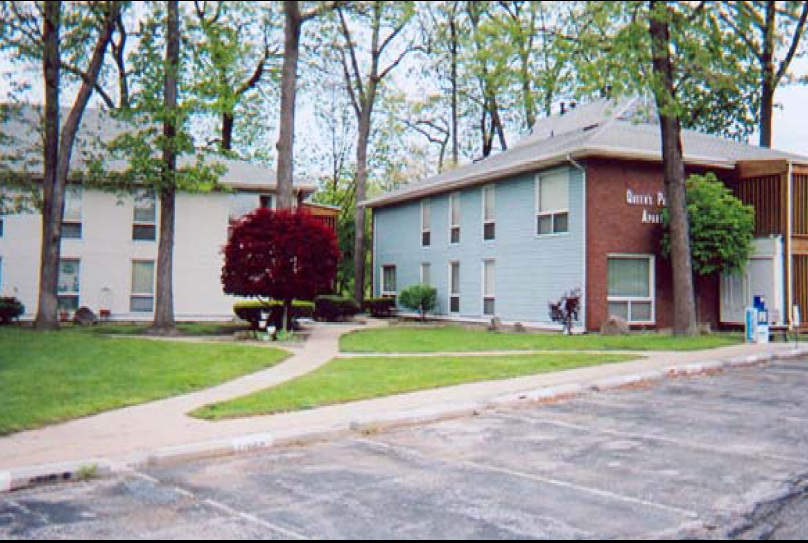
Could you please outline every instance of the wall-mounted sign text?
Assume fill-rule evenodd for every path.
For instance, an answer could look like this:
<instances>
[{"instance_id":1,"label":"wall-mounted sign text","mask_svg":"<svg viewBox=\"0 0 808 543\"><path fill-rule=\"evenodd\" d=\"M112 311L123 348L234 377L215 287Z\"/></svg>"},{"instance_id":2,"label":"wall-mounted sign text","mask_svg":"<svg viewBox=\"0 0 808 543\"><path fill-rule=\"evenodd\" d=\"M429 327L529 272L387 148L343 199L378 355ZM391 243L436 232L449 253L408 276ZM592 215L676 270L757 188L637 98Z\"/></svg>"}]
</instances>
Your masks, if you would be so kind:
<instances>
[{"instance_id":1,"label":"wall-mounted sign text","mask_svg":"<svg viewBox=\"0 0 808 543\"><path fill-rule=\"evenodd\" d=\"M646 207L643 211L642 224L663 224L663 215L661 211L651 210L647 208L665 208L667 204L665 196L663 192L659 192L655 194L649 193L636 193L631 189L627 189L626 200L628 205L633 206Z\"/></svg>"}]
</instances>

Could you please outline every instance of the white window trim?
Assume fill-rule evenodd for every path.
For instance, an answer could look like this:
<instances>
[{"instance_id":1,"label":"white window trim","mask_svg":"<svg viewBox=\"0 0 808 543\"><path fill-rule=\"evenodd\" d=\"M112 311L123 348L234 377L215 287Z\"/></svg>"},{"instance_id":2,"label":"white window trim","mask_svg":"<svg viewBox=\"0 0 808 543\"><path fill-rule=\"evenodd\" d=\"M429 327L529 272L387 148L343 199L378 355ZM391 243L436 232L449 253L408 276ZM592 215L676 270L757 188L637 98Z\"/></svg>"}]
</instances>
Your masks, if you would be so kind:
<instances>
[{"instance_id":1,"label":"white window trim","mask_svg":"<svg viewBox=\"0 0 808 543\"><path fill-rule=\"evenodd\" d=\"M546 174L537 174L535 182L535 210L534 229L535 237L542 239L554 237L570 236L570 223L569 225L570 212L570 208L541 212L541 184L543 179L551 176ZM566 232L554 232L547 234L540 234L538 223L541 217L551 216L553 221L553 230L555 230L555 215L566 214L568 219L568 228ZM567 180L568 202L569 202L570 179L568 175Z\"/></svg>"},{"instance_id":2,"label":"white window trim","mask_svg":"<svg viewBox=\"0 0 808 543\"><path fill-rule=\"evenodd\" d=\"M456 316L460 315L461 311L453 312L452 309L452 298L457 297L459 301L458 306L459 308L462 301L461 295L461 285L458 285L458 292L452 292L452 276L453 266L457 265L460 272L462 273L461 263L458 261L450 261L448 267L448 314L451 316Z\"/></svg>"},{"instance_id":3,"label":"white window trim","mask_svg":"<svg viewBox=\"0 0 808 543\"><path fill-rule=\"evenodd\" d=\"M496 279L496 259L483 259L481 265L481 287L482 313L483 317L496 317L496 309L493 314L487 314L485 310L485 302L490 300L494 302L496 308L496 280L494 282L494 292L490 295L486 295L486 265L489 263L493 263L494 267L495 279Z\"/></svg>"},{"instance_id":4,"label":"white window trim","mask_svg":"<svg viewBox=\"0 0 808 543\"><path fill-rule=\"evenodd\" d=\"M159 235L157 228L158 215L160 211L159 206L159 201L156 194L152 194L154 201L154 218L152 222L140 221L136 220L135 216L137 209L136 204L136 200L133 200L133 241L140 242L156 242ZM134 239L134 227L155 227L155 240L148 240Z\"/></svg>"},{"instance_id":5,"label":"white window trim","mask_svg":"<svg viewBox=\"0 0 808 543\"><path fill-rule=\"evenodd\" d=\"M82 259L78 258L66 257L64 258L60 258L59 263L59 276L61 273L61 267L63 262L70 262L77 263L79 271L79 281L78 290L66 292L57 292L57 304L59 298L77 298L77 307L81 308L82 272Z\"/></svg>"},{"instance_id":6,"label":"white window trim","mask_svg":"<svg viewBox=\"0 0 808 543\"><path fill-rule=\"evenodd\" d=\"M462 241L462 221L461 192L456 192L449 195L449 206L448 204L449 212L449 246L458 246ZM453 199L457 199L459 221L458 225L453 223ZM460 235L458 237L460 241L456 242L452 242L452 232L456 227Z\"/></svg>"},{"instance_id":7,"label":"white window trim","mask_svg":"<svg viewBox=\"0 0 808 543\"><path fill-rule=\"evenodd\" d=\"M483 243L490 244L496 242L496 231L493 239L487 240L485 237L485 229L488 224L493 224L496 230L496 185L487 185L482 188L482 239ZM492 192L494 205L494 218L489 220L486 219L486 192L490 190Z\"/></svg>"},{"instance_id":8,"label":"white window trim","mask_svg":"<svg viewBox=\"0 0 808 543\"><path fill-rule=\"evenodd\" d=\"M431 199L426 199L421 201L421 213L420 217L421 223L421 235L420 244L422 248L427 249L432 246L431 225L432 221L432 210ZM428 229L425 227L424 214L424 210L427 206L429 207L430 217L430 226ZM430 233L430 242L428 246L423 243L424 238L424 234Z\"/></svg>"},{"instance_id":9,"label":"white window trim","mask_svg":"<svg viewBox=\"0 0 808 543\"><path fill-rule=\"evenodd\" d=\"M132 266L131 267L132 273L130 279L130 312L135 313L154 313L154 303L156 300L156 266L157 264L155 260L143 259L135 259L131 261ZM152 293L139 293L134 291L134 268L137 263L151 264L153 265L152 286ZM138 312L132 311L131 304L132 299L149 299L149 298L153 300L153 308L151 312L141 311Z\"/></svg>"},{"instance_id":10,"label":"white window trim","mask_svg":"<svg viewBox=\"0 0 808 543\"><path fill-rule=\"evenodd\" d=\"M612 297L608 295L608 276L607 279L607 308L609 303L628 303L628 324L638 326L655 326L657 321L656 316L656 267L655 269L656 256L649 254L638 254L616 253L607 255L607 274L608 272L608 261L614 259L635 260L644 259L649 261L649 277L650 297L646 298L640 297ZM651 321L635 321L631 320L631 307L632 303L651 303Z\"/></svg>"},{"instance_id":11,"label":"white window trim","mask_svg":"<svg viewBox=\"0 0 808 543\"><path fill-rule=\"evenodd\" d=\"M380 291L381 297L397 297L398 280L397 271L397 265L393 264L385 264L381 266L381 284ZM396 291L386 291L385 270L388 268L392 268L395 272L396 286L395 284Z\"/></svg>"}]
</instances>

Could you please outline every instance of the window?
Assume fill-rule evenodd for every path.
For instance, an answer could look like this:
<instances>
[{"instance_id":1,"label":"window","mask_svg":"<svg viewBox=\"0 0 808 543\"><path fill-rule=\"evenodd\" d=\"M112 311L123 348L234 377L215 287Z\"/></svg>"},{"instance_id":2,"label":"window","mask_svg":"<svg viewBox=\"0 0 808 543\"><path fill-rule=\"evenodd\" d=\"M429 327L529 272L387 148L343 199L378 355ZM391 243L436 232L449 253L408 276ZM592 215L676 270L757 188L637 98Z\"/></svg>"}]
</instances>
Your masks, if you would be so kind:
<instances>
[{"instance_id":1,"label":"window","mask_svg":"<svg viewBox=\"0 0 808 543\"><path fill-rule=\"evenodd\" d=\"M149 191L138 191L134 197L133 230L133 240L138 241L156 241L156 197L154 193Z\"/></svg>"},{"instance_id":2,"label":"window","mask_svg":"<svg viewBox=\"0 0 808 543\"><path fill-rule=\"evenodd\" d=\"M275 208L274 199L272 195L261 195L259 198L259 207L262 209L267 209L271 210Z\"/></svg>"},{"instance_id":3,"label":"window","mask_svg":"<svg viewBox=\"0 0 808 543\"><path fill-rule=\"evenodd\" d=\"M608 305L610 314L625 319L628 323L641 324L655 324L654 263L654 256L615 256L608 259Z\"/></svg>"},{"instance_id":4,"label":"window","mask_svg":"<svg viewBox=\"0 0 808 543\"><path fill-rule=\"evenodd\" d=\"M450 265L450 290L449 294L450 302L450 314L460 314L460 263L456 262L452 262Z\"/></svg>"},{"instance_id":5,"label":"window","mask_svg":"<svg viewBox=\"0 0 808 543\"><path fill-rule=\"evenodd\" d=\"M431 264L427 263L422 263L420 271L420 283L424 285L431 286Z\"/></svg>"},{"instance_id":6,"label":"window","mask_svg":"<svg viewBox=\"0 0 808 543\"><path fill-rule=\"evenodd\" d=\"M495 209L495 186L483 187L483 237L484 241L491 241L495 240L496 234Z\"/></svg>"},{"instance_id":7,"label":"window","mask_svg":"<svg viewBox=\"0 0 808 543\"><path fill-rule=\"evenodd\" d=\"M461 228L461 218L460 195L459 193L450 195L449 199L450 215L450 244L460 244Z\"/></svg>"},{"instance_id":8,"label":"window","mask_svg":"<svg viewBox=\"0 0 808 543\"><path fill-rule=\"evenodd\" d=\"M561 234L569 232L569 179L567 173L540 175L537 181L537 235L543 235Z\"/></svg>"},{"instance_id":9,"label":"window","mask_svg":"<svg viewBox=\"0 0 808 543\"><path fill-rule=\"evenodd\" d=\"M154 311L154 294L155 290L154 286L155 266L154 261L134 261L132 269L132 288L130 310L134 313L150 313Z\"/></svg>"},{"instance_id":10,"label":"window","mask_svg":"<svg viewBox=\"0 0 808 543\"><path fill-rule=\"evenodd\" d=\"M230 195L230 201L229 218L230 222L236 221L258 209L260 205L260 198L254 194L248 193L238 193Z\"/></svg>"},{"instance_id":11,"label":"window","mask_svg":"<svg viewBox=\"0 0 808 543\"><path fill-rule=\"evenodd\" d=\"M382 291L381 293L382 297L395 297L397 294L397 279L396 266L390 265L382 267Z\"/></svg>"},{"instance_id":12,"label":"window","mask_svg":"<svg viewBox=\"0 0 808 543\"><path fill-rule=\"evenodd\" d=\"M496 281L495 274L495 261L491 260L487 260L483 262L483 316L495 316L495 285Z\"/></svg>"},{"instance_id":13,"label":"window","mask_svg":"<svg viewBox=\"0 0 808 543\"><path fill-rule=\"evenodd\" d=\"M62 226L62 239L82 239L82 189L80 186L70 185L66 187L65 198L65 208Z\"/></svg>"},{"instance_id":14,"label":"window","mask_svg":"<svg viewBox=\"0 0 808 543\"><path fill-rule=\"evenodd\" d=\"M80 307L80 260L74 259L62 259L60 263L58 283L58 310L75 311Z\"/></svg>"},{"instance_id":15,"label":"window","mask_svg":"<svg viewBox=\"0 0 808 543\"><path fill-rule=\"evenodd\" d=\"M421 202L421 228L422 236L421 241L422 247L429 247L431 244L431 200L425 200Z\"/></svg>"}]
</instances>

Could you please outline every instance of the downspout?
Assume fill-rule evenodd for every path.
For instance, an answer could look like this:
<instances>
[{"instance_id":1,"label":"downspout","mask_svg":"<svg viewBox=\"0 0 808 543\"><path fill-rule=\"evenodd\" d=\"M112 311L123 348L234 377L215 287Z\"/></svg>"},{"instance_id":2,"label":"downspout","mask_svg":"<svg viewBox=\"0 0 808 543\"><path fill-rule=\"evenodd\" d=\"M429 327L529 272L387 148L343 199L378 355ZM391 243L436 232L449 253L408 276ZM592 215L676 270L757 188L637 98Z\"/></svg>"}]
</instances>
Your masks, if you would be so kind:
<instances>
[{"instance_id":1,"label":"downspout","mask_svg":"<svg viewBox=\"0 0 808 543\"><path fill-rule=\"evenodd\" d=\"M583 231L583 284L581 288L582 298L582 314L581 319L583 326L584 332L588 332L587 325L587 283L588 279L587 274L587 268L588 254L587 250L588 244L587 221L587 169L568 154L566 158L569 163L581 172L582 176L582 207L583 211L582 215Z\"/></svg>"},{"instance_id":2,"label":"downspout","mask_svg":"<svg viewBox=\"0 0 808 543\"><path fill-rule=\"evenodd\" d=\"M790 330L794 330L794 291L793 287L794 283L793 268L793 229L794 225L793 192L793 163L789 160L787 174L787 224L786 233L787 237L786 244L787 249L786 253L787 287L787 306L786 311Z\"/></svg>"}]
</instances>

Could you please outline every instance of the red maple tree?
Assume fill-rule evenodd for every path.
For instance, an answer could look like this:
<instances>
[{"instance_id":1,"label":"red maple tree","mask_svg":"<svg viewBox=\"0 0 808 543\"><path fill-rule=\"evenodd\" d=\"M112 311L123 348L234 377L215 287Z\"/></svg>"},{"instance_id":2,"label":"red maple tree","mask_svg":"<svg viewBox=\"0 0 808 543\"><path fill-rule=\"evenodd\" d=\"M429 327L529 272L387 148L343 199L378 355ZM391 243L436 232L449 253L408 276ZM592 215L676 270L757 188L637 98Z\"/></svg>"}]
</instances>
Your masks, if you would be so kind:
<instances>
[{"instance_id":1,"label":"red maple tree","mask_svg":"<svg viewBox=\"0 0 808 543\"><path fill-rule=\"evenodd\" d=\"M340 255L336 236L330 228L306 212L285 210L275 211L259 209L232 224L230 238L224 249L225 262L222 273L223 290L227 294L266 300L270 299L284 301L287 327L293 300L310 300L331 290L337 271Z\"/></svg>"}]
</instances>

